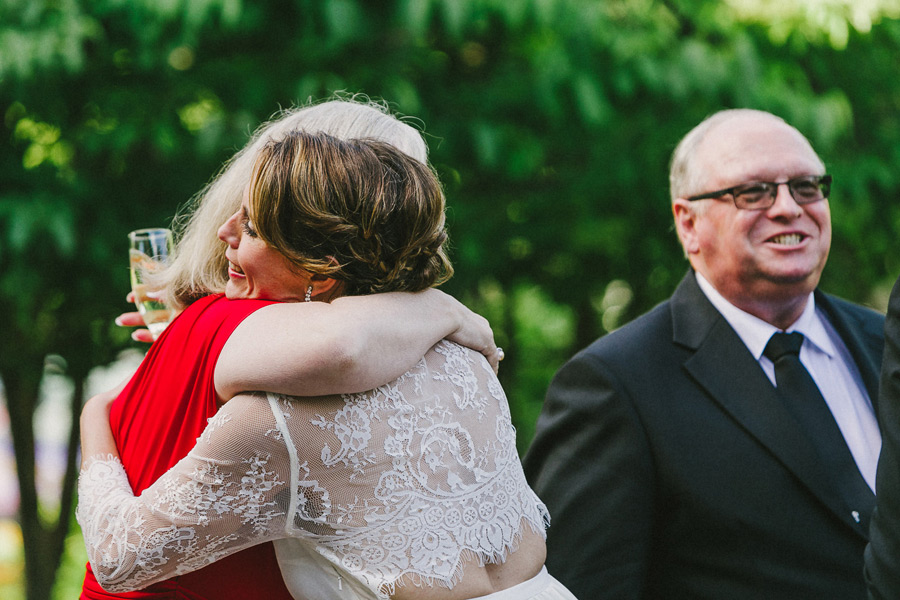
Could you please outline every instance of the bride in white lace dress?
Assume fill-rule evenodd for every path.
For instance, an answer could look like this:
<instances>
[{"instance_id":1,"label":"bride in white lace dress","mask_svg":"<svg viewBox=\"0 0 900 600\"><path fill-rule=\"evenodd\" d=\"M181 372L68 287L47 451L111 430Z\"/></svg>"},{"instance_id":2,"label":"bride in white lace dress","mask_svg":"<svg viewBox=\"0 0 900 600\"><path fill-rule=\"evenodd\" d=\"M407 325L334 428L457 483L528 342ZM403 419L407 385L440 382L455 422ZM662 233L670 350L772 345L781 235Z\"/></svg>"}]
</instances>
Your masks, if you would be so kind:
<instances>
[{"instance_id":1,"label":"bride in white lace dress","mask_svg":"<svg viewBox=\"0 0 900 600\"><path fill-rule=\"evenodd\" d=\"M114 591L132 590L198 568L254 544L274 540L285 581L295 598L407 599L572 599L572 595L544 570L546 509L524 481L506 399L491 367L482 355L445 341L432 348L418 365L391 383L366 393L318 398L290 398L273 394L241 394L228 401L211 421L192 452L139 497L134 497L109 432L107 395L89 400L82 415L83 468L79 486L78 515L94 572L104 588ZM250 285L254 275L277 265L274 254L289 258L295 266L283 265L287 279L297 278L296 265L303 265L307 279L335 278L338 292L378 291L378 282L404 278L434 281L435 273L422 273L445 239L426 246L413 237L397 247L384 247L413 222L430 214L443 225L443 198L435 178L434 192L410 187L404 170L428 168L385 144L361 141L341 142L324 135L293 134L264 148L245 205L220 229L234 273L230 286ZM346 160L386 195L351 189L363 199L421 207L421 211L397 208L372 214L387 214L395 223L373 223L365 207L347 206L346 189L334 182L348 171ZM340 235L341 225L324 237L309 230L344 218L363 222L350 239ZM300 188L316 190L334 204L308 204ZM382 237L372 234L374 227L394 232ZM392 264L379 255L404 256ZM440 204L436 213L423 203Z\"/></svg>"}]
</instances>

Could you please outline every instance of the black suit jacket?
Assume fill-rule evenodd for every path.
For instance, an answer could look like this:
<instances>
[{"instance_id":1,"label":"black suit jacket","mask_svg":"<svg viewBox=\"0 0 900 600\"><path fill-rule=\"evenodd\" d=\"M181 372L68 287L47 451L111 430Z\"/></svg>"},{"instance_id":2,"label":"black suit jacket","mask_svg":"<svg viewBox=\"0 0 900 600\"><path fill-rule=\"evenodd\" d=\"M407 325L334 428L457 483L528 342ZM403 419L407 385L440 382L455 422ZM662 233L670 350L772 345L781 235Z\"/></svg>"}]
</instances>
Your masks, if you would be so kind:
<instances>
[{"instance_id":1,"label":"black suit jacket","mask_svg":"<svg viewBox=\"0 0 900 600\"><path fill-rule=\"evenodd\" d=\"M895 600L900 597L900 461L900 379L900 278L891 293L885 327L885 347L878 406L880 427L882 432L882 447L876 479L877 505L873 515L870 530L871 543L866 550L865 559L866 572L871 598L882 600Z\"/></svg>"},{"instance_id":2,"label":"black suit jacket","mask_svg":"<svg viewBox=\"0 0 900 600\"><path fill-rule=\"evenodd\" d=\"M776 396L774 387L731 326L708 301L690 272L670 299L628 325L600 339L567 362L551 383L533 442L525 458L526 476L551 513L547 568L582 600L617 598L817 600L866 598L862 557L867 538L868 513L857 522L853 510L818 461L814 449ZM881 314L817 292L816 303L825 311L854 358L871 398L875 398L883 343Z\"/></svg>"}]
</instances>

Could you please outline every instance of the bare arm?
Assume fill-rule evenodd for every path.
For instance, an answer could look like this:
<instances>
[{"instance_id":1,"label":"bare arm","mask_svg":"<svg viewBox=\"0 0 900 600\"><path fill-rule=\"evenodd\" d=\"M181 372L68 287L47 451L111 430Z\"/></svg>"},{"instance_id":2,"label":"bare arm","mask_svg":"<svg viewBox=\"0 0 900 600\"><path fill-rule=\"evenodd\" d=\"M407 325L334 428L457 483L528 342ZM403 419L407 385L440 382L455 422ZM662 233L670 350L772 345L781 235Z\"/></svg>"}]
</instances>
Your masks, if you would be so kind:
<instances>
[{"instance_id":1,"label":"bare arm","mask_svg":"<svg viewBox=\"0 0 900 600\"><path fill-rule=\"evenodd\" d=\"M360 392L383 385L409 370L435 343L444 338L482 352L496 372L499 362L498 352L489 324L452 297L434 288L418 293L391 293L340 298L329 304L321 302L275 304L256 311L237 327L226 343L216 365L215 384L220 397L227 399L243 391L267 391L284 394L304 396Z\"/></svg>"},{"instance_id":2,"label":"bare arm","mask_svg":"<svg viewBox=\"0 0 900 600\"><path fill-rule=\"evenodd\" d=\"M82 467L86 466L88 457L103 456L112 456L118 458L118 452L109 421L110 408L112 403L124 387L127 380L114 389L98 394L87 401L83 408L80 421L82 460Z\"/></svg>"},{"instance_id":3,"label":"bare arm","mask_svg":"<svg viewBox=\"0 0 900 600\"><path fill-rule=\"evenodd\" d=\"M101 455L119 457L119 451L109 423L109 409L113 402L128 382L127 379L114 388L108 391L96 395L89 399L81 410L81 467L85 466L88 457Z\"/></svg>"}]
</instances>

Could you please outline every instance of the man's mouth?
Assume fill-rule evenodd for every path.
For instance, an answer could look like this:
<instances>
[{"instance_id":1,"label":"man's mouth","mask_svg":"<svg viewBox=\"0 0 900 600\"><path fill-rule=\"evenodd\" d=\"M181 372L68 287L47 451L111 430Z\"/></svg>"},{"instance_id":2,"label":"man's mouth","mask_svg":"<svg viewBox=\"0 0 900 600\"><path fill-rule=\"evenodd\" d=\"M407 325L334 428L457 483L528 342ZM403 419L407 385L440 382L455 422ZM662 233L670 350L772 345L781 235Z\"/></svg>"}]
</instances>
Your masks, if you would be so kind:
<instances>
[{"instance_id":1,"label":"man's mouth","mask_svg":"<svg viewBox=\"0 0 900 600\"><path fill-rule=\"evenodd\" d=\"M788 234L784 234L772 237L769 241L775 244L780 245L792 246L798 244L806 237L800 233L790 233Z\"/></svg>"}]
</instances>

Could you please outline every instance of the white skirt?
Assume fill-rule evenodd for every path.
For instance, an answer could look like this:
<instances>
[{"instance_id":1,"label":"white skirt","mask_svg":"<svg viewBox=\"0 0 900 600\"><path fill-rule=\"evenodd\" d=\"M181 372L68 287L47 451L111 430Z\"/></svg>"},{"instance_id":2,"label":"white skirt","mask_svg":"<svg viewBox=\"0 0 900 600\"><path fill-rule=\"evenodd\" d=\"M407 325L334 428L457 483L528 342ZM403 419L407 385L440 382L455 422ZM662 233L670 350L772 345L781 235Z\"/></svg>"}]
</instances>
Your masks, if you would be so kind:
<instances>
[{"instance_id":1,"label":"white skirt","mask_svg":"<svg viewBox=\"0 0 900 600\"><path fill-rule=\"evenodd\" d=\"M507 589L484 596L477 597L471 600L577 600L575 596L562 584L550 575L544 566L539 574L531 579Z\"/></svg>"}]
</instances>

